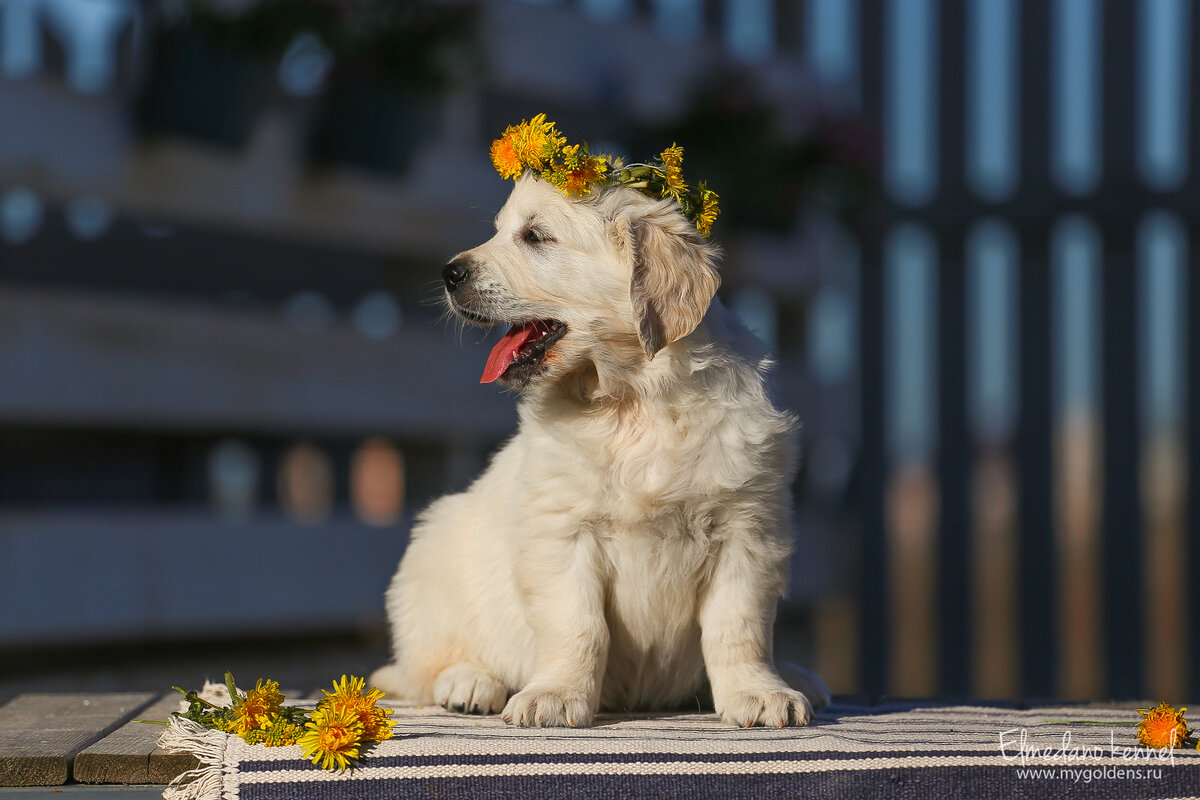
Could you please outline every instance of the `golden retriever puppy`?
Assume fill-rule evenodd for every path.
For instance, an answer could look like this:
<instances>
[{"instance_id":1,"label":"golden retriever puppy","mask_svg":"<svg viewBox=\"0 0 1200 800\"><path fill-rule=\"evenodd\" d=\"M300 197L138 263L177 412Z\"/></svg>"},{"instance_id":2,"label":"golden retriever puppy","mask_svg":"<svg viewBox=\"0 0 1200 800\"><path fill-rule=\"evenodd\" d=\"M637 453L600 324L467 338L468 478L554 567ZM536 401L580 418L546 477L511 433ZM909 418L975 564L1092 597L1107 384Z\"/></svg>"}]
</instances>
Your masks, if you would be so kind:
<instances>
[{"instance_id":1,"label":"golden retriever puppy","mask_svg":"<svg viewBox=\"0 0 1200 800\"><path fill-rule=\"evenodd\" d=\"M529 174L519 179L495 222L495 237L453 259L442 272L452 312L475 324L512 326L486 361L482 378L520 390L519 429L466 491L436 500L420 517L386 598L396 660L373 674L371 682L398 697L471 713L502 713L503 720L520 726L588 726L598 710L694 708L702 697L731 725L803 726L830 695L818 676L788 665L789 687L772 663L772 629L776 605L784 590L790 542L790 486L796 423L768 399L763 376L769 365L753 336L716 302L716 253L670 200L655 200L626 187L605 187L584 198L568 199L547 183Z\"/></svg>"}]
</instances>

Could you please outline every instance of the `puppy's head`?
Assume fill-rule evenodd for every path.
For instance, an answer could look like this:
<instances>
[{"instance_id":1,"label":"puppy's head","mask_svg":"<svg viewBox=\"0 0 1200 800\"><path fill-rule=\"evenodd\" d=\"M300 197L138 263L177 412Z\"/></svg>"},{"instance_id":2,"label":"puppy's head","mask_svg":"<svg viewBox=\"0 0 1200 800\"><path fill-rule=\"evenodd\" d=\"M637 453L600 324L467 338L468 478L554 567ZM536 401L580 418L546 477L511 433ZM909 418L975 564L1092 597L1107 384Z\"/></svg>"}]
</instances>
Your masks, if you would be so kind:
<instances>
[{"instance_id":1,"label":"puppy's head","mask_svg":"<svg viewBox=\"0 0 1200 800\"><path fill-rule=\"evenodd\" d=\"M518 180L508 200L495 219L496 234L486 243L457 255L443 270L448 306L464 320L483 325L502 324L510 327L488 357L481 382L498 380L513 388L526 389L579 377L602 388L635 376L664 348L692 332L700 322L720 282L715 267L716 253L670 200L654 200L626 187L608 187L581 199L568 199L546 182L528 174Z\"/></svg>"}]
</instances>

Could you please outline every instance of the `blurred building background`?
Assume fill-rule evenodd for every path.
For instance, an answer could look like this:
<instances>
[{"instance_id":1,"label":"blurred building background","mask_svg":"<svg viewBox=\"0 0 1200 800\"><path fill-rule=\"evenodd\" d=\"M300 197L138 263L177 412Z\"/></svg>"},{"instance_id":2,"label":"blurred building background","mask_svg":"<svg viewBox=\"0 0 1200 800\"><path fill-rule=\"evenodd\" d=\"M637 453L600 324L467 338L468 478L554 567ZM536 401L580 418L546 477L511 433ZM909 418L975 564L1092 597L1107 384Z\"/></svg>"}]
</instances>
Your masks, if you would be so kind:
<instances>
[{"instance_id":1,"label":"blurred building background","mask_svg":"<svg viewBox=\"0 0 1200 800\"><path fill-rule=\"evenodd\" d=\"M476 382L489 342L439 320L439 268L451 255L484 239L508 189L488 163L488 144L509 124L545 111L571 139L639 159L679 141L689 170L722 194L723 297L779 354L779 398L803 418L805 454L795 488L799 531L790 596L781 610L777 653L817 665L836 692L1007 697L1183 697L1200 686L1199 602L1185 580L1200 567L1199 432L1187 411L1200 406L1189 299L1200 299L1200 270L1189 269L1188 234L1195 216L1192 77L1200 60L1186 0L210 0L0 0L0 697L22 688L115 688L163 678L192 684L234 665L306 686L384 658L382 592L403 549L412 515L437 494L464 486L514 426L513 398Z\"/></svg>"}]
</instances>

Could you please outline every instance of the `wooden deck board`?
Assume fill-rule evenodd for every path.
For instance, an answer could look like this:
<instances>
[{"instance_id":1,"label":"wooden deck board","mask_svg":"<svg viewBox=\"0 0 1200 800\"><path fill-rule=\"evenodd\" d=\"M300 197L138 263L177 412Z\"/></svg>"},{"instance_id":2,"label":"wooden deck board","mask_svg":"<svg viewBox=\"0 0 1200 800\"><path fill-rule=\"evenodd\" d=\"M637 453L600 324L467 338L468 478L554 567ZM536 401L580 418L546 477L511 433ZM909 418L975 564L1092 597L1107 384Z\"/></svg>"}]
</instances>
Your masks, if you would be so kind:
<instances>
[{"instance_id":1,"label":"wooden deck board","mask_svg":"<svg viewBox=\"0 0 1200 800\"><path fill-rule=\"evenodd\" d=\"M18 696L0 708L0 786L48 786L65 784L71 775L72 761L76 755L146 707L157 695L153 693L100 694L26 694Z\"/></svg>"},{"instance_id":2,"label":"wooden deck board","mask_svg":"<svg viewBox=\"0 0 1200 800\"><path fill-rule=\"evenodd\" d=\"M164 727L131 720L78 754L75 759L72 777L77 782L98 784L149 784L166 783L179 774L196 766L198 762L194 757L167 753L156 747ZM181 697L177 692L171 692L138 713L137 719L166 721L171 712L178 710Z\"/></svg>"},{"instance_id":3,"label":"wooden deck board","mask_svg":"<svg viewBox=\"0 0 1200 800\"><path fill-rule=\"evenodd\" d=\"M166 784L180 774L199 765L198 759L187 754L169 753L157 747L157 742L163 731L162 726L130 720L107 736L88 747L75 758L72 778L79 783L100 784ZM136 715L136 719L166 721L171 713L180 709L181 696L172 690ZM298 702L312 694L296 690L284 692L286 703Z\"/></svg>"}]
</instances>

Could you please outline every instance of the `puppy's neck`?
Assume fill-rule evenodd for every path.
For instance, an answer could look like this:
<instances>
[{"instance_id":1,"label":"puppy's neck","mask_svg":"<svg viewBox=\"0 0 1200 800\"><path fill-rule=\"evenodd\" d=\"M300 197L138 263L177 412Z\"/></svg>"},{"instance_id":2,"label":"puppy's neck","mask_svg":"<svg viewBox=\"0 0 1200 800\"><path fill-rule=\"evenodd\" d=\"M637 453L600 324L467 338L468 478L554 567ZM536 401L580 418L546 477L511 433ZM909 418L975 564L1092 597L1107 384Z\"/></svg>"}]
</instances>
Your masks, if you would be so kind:
<instances>
[{"instance_id":1,"label":"puppy's neck","mask_svg":"<svg viewBox=\"0 0 1200 800\"><path fill-rule=\"evenodd\" d=\"M671 405L671 398L694 370L691 348L695 343L690 336L666 347L649 360L640 350L628 352L625 364L608 361L606 370L591 362L526 396L525 400L535 407L562 411L565 407L576 413L592 417L609 414L624 419L631 410L648 404Z\"/></svg>"}]
</instances>

